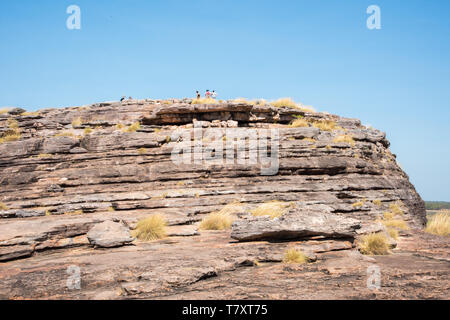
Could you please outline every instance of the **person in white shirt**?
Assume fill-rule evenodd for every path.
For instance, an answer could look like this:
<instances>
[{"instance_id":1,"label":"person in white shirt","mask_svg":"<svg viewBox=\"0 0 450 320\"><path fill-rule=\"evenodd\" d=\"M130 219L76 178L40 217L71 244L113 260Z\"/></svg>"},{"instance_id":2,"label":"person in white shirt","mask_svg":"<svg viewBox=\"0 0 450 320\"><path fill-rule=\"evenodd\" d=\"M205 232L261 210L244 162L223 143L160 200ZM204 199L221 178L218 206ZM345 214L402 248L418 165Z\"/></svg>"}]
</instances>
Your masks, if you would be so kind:
<instances>
[{"instance_id":1,"label":"person in white shirt","mask_svg":"<svg viewBox=\"0 0 450 320\"><path fill-rule=\"evenodd\" d=\"M214 89L211 94L211 98L216 99L217 95L217 94Z\"/></svg>"}]
</instances>

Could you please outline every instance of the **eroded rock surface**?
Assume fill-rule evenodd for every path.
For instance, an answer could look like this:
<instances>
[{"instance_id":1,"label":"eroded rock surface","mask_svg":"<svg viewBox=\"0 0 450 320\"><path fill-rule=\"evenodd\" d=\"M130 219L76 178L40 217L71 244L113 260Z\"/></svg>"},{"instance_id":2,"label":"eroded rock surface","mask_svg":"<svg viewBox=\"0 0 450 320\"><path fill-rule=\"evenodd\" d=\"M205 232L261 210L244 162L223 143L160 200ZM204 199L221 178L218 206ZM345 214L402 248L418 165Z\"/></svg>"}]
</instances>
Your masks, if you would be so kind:
<instances>
[{"instance_id":1,"label":"eroded rock surface","mask_svg":"<svg viewBox=\"0 0 450 320\"><path fill-rule=\"evenodd\" d=\"M351 260L356 269L349 270L353 281L358 281L368 259L349 253L356 251L356 239L363 234L379 230L379 221L391 206L400 204L403 219L412 230L401 237L414 236L425 223L424 203L390 151L385 133L361 125L359 120L297 109L229 102L207 105L193 105L189 99L168 101L146 100L102 103L80 107L41 110L36 113L24 113L20 110L0 115L0 136L20 132L18 141L3 141L0 146L0 298L215 298L308 298L308 290L299 292L297 281L311 274L311 287L323 280ZM204 154L216 155L217 145L242 147L232 136L247 136L243 149L247 153L254 141L268 133L267 129L275 129L278 135L268 137L278 148L278 169L274 175L262 175L261 163L221 162L206 161ZM198 223L209 213L220 209L232 202L240 202L246 210L239 213L232 232L198 231ZM156 213L162 214L168 221L168 239L145 243L131 239L129 233L139 219ZM291 209L278 219L251 216L250 211L271 199L292 204ZM285 268L281 263L284 251L291 246L296 246L318 261L307 266ZM66 289L67 269L72 264L82 269L82 291L73 291ZM427 273L432 266L440 270L432 276L440 280L448 273L448 261L444 258L424 267ZM268 271L278 286L292 280L284 294L264 284ZM172 157L173 149L183 149L192 161L175 163ZM251 289L218 294L219 287L228 288L231 283ZM322 283L316 298L329 298L334 290ZM446 253L447 242L443 241L429 256ZM306 119L307 127L293 127L288 124L298 118ZM435 289L428 291L432 297L442 297L442 291ZM399 291L382 297L406 294L407 285ZM354 297L346 291L337 290L338 297ZM416 263L415 257L409 254L404 263ZM352 136L351 142L339 142L341 136ZM330 130L321 125L326 122L334 124ZM255 278L255 287L246 282ZM362 288L363 296L372 296Z\"/></svg>"}]
</instances>

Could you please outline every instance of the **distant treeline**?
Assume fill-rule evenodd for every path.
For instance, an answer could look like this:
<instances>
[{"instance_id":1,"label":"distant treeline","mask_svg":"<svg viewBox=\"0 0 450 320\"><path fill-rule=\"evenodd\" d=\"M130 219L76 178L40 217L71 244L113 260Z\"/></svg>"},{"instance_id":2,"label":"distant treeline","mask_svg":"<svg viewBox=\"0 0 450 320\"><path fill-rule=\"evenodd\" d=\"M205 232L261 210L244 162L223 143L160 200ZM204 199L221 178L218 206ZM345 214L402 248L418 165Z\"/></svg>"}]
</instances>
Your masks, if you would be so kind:
<instances>
[{"instance_id":1,"label":"distant treeline","mask_svg":"<svg viewBox=\"0 0 450 320\"><path fill-rule=\"evenodd\" d=\"M446 209L450 209L450 202L436 201L426 201L425 204L426 210L437 210Z\"/></svg>"}]
</instances>

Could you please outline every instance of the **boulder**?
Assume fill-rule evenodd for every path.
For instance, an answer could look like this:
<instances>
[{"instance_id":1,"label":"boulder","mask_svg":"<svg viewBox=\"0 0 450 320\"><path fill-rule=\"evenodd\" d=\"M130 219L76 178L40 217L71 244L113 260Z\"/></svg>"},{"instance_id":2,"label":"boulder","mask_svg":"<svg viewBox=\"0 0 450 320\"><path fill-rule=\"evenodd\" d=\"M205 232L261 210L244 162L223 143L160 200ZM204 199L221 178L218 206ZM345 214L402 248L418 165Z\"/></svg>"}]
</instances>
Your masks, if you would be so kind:
<instances>
[{"instance_id":1,"label":"boulder","mask_svg":"<svg viewBox=\"0 0 450 320\"><path fill-rule=\"evenodd\" d=\"M109 221L105 221L95 225L87 234L88 239L91 245L98 247L109 248L122 246L129 243L135 239L131 237L129 229L121 223L117 222Z\"/></svg>"}]
</instances>

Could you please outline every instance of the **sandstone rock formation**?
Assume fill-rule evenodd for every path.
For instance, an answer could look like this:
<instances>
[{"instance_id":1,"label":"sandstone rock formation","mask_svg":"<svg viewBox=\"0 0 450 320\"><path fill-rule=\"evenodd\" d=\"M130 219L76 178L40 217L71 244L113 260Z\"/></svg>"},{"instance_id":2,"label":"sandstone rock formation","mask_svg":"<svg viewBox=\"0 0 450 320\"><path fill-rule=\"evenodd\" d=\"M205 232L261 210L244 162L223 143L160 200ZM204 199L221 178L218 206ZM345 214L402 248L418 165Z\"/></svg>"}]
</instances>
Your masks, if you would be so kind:
<instances>
[{"instance_id":1,"label":"sandstone rock formation","mask_svg":"<svg viewBox=\"0 0 450 320\"><path fill-rule=\"evenodd\" d=\"M157 297L169 287L187 286L220 273L254 264L253 261L277 262L289 243L235 243L232 238L241 241L270 240L288 240L312 254L354 249L356 238L374 226L391 205L401 203L404 219L413 230L422 228L425 222L424 203L397 163L384 133L361 125L359 120L290 108L230 102L202 105L196 105L186 100L134 100L121 103L109 102L80 107L41 110L36 113L0 113L0 134L5 137L13 131L21 136L14 141L5 139L0 145L0 233L0 297L48 297L117 298L117 288L122 296ZM243 150L249 151L252 140L265 134L266 129L275 129L279 135L270 137L278 149L278 169L275 175L261 175L261 163L242 164L234 158L233 163L207 162L202 156L206 153L217 154L217 143L236 146L238 142L227 136L235 132L249 136ZM199 232L197 225L208 213L218 210L236 200L247 208L234 223L232 232ZM169 224L168 239L147 243L134 240L128 234L138 220L154 213L164 214ZM266 217L251 217L250 210L271 199L296 204L281 217L273 220ZM84 285L89 289L81 294L64 290L65 268L71 264L82 265L85 271ZM48 254L56 271L46 280L61 284L61 288L47 288L37 273L40 268L50 268L49 260L42 259ZM194 160L174 164L172 152L177 147ZM299 118L306 120L309 124L303 128L288 125ZM186 252L187 248L196 245L198 257ZM126 244L130 246L102 251L98 247L117 247ZM222 248L219 253L213 250L216 239ZM17 278L23 283L9 293ZM93 284L97 281L104 283L103 292ZM186 264L171 260L170 252ZM65 251L76 253L78 258L70 258ZM201 143L192 143L199 133ZM31 268L26 274L19 270ZM349 141L338 137L352 137Z\"/></svg>"}]
</instances>

